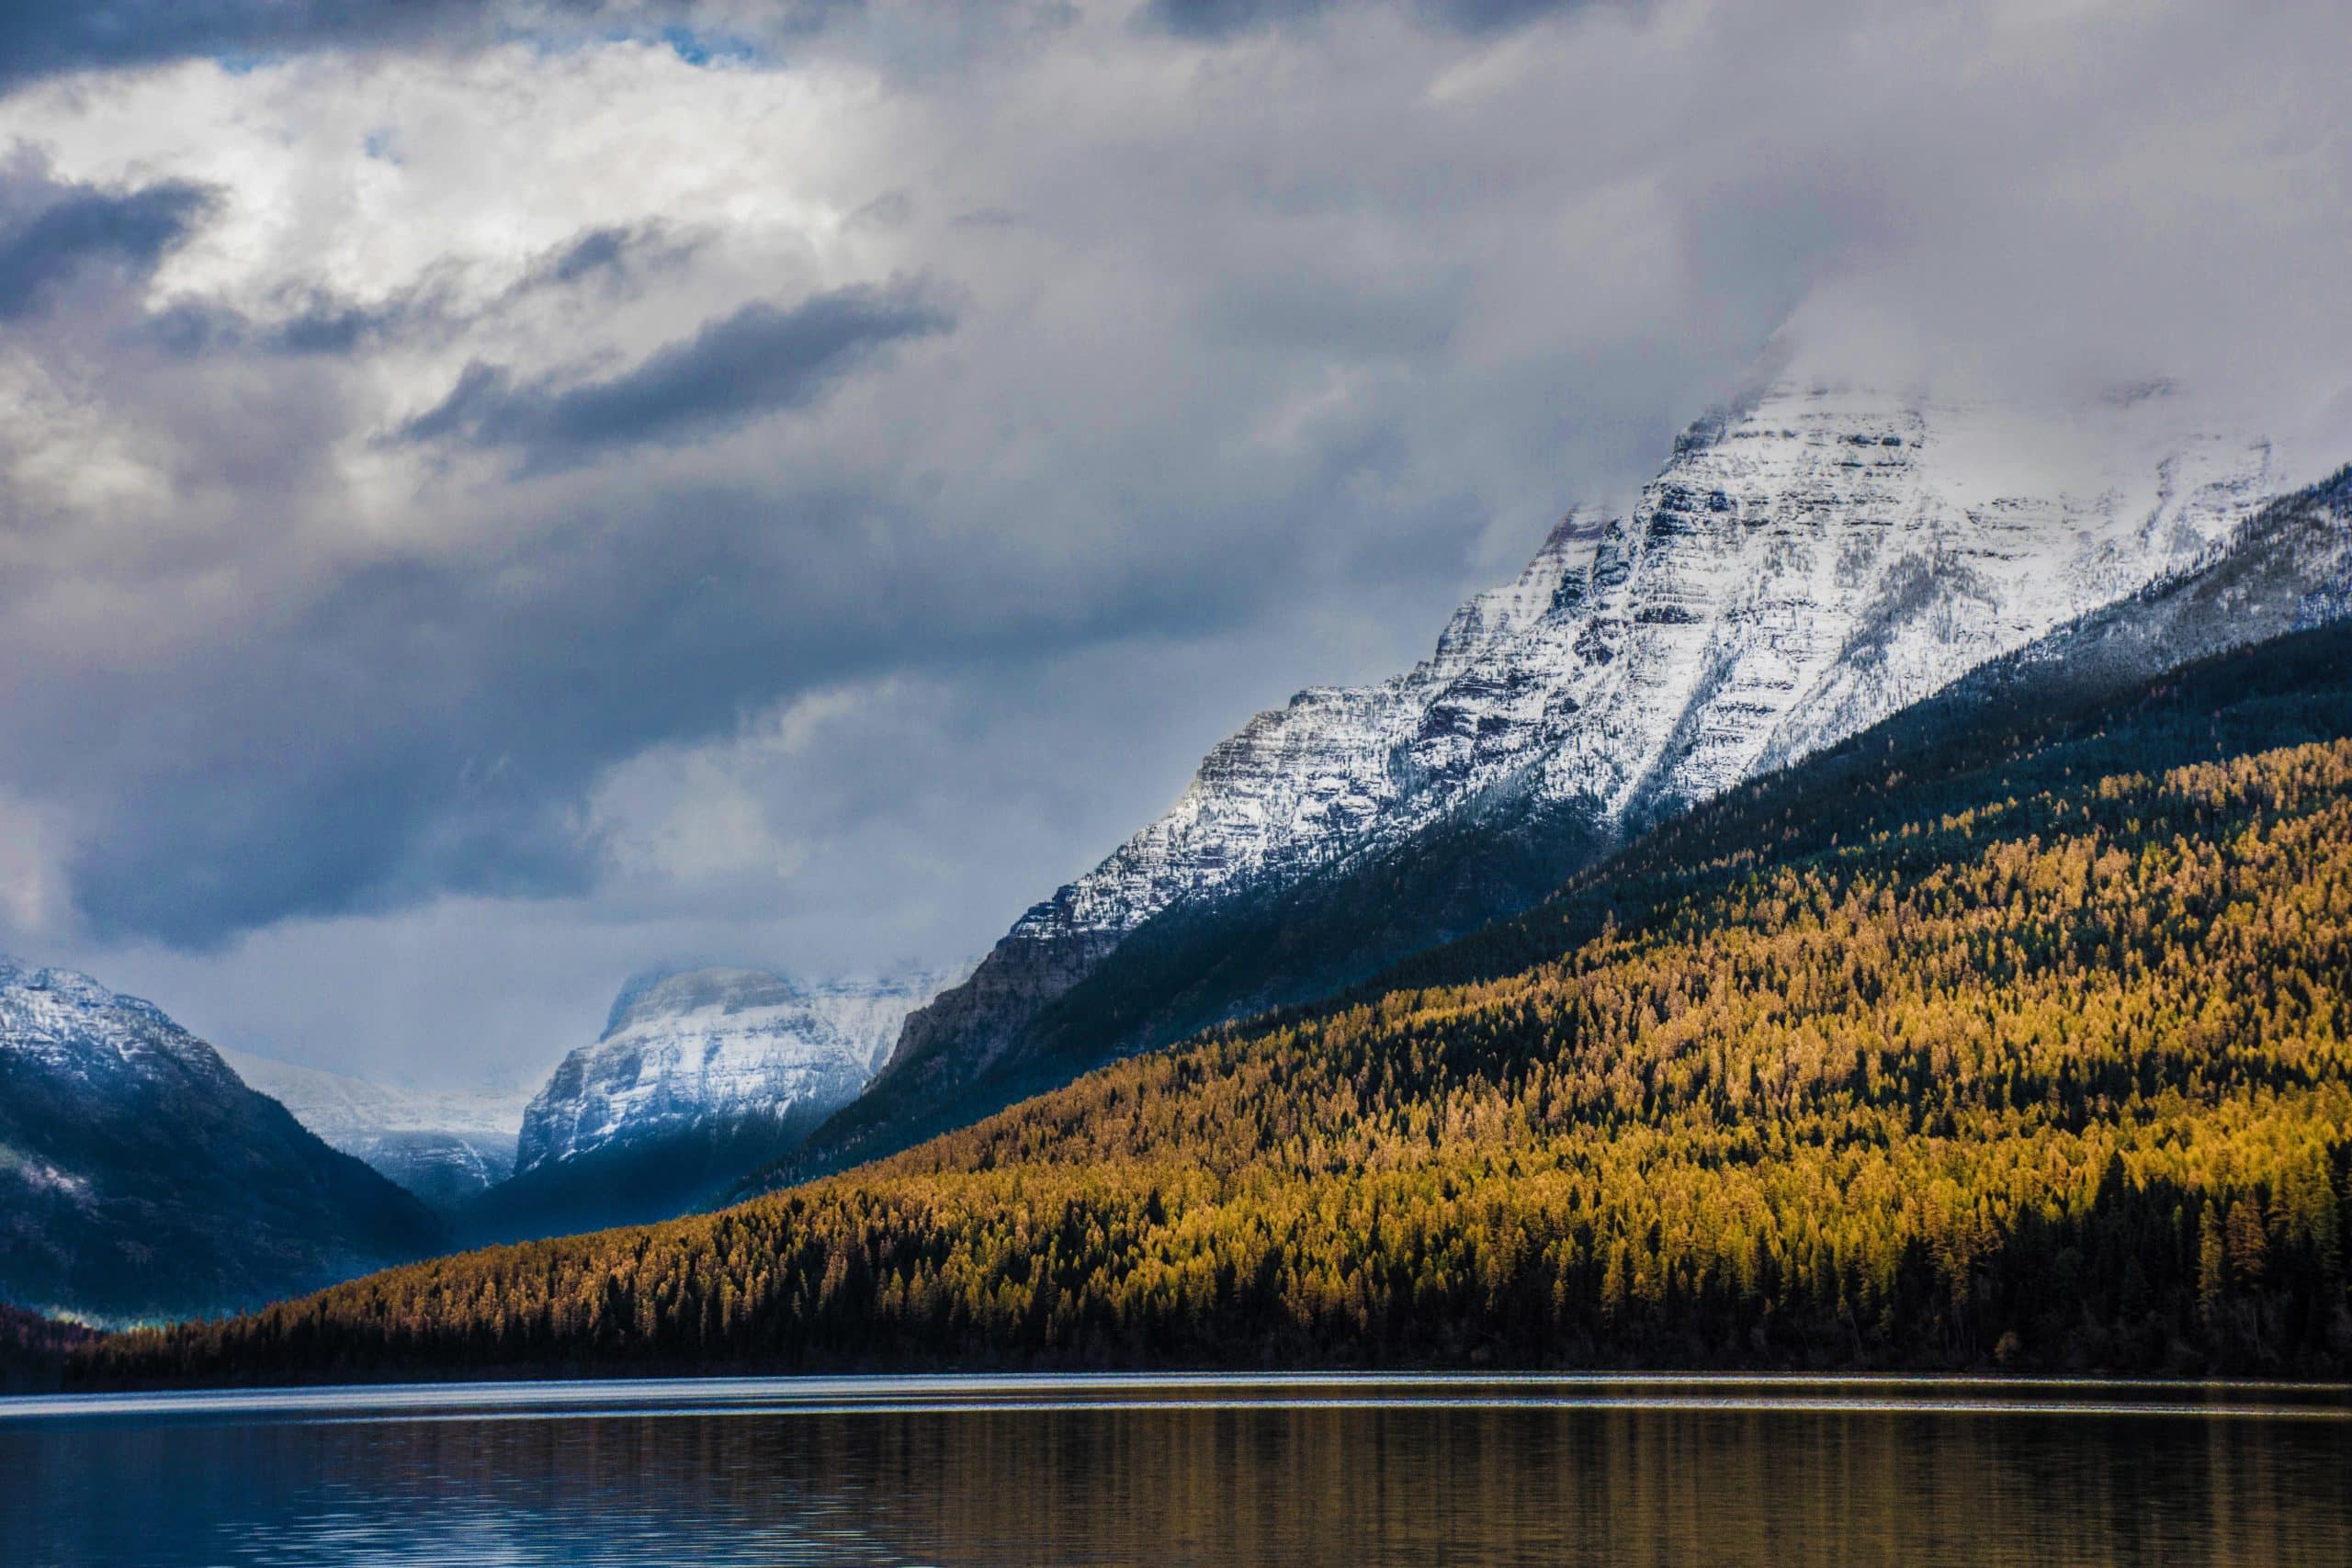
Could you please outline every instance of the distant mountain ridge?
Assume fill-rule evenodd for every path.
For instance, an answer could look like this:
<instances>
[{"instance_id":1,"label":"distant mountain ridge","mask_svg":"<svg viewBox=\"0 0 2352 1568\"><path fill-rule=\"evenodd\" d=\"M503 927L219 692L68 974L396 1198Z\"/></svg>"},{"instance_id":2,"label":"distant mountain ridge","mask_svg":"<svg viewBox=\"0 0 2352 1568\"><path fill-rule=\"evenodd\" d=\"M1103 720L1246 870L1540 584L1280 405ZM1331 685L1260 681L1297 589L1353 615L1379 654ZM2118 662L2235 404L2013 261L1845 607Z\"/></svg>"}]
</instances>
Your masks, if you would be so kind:
<instances>
[{"instance_id":1,"label":"distant mountain ridge","mask_svg":"<svg viewBox=\"0 0 2352 1568\"><path fill-rule=\"evenodd\" d=\"M358 1161L328 1146L276 1101L248 1088L215 1051L148 1002L115 993L86 975L0 958L0 1301L49 1314L99 1321L181 1316L248 1307L443 1248L447 1234L418 1201Z\"/></svg>"},{"instance_id":2,"label":"distant mountain ridge","mask_svg":"<svg viewBox=\"0 0 2352 1568\"><path fill-rule=\"evenodd\" d=\"M1212 750L1182 800L1087 874L1028 910L967 981L912 1015L876 1081L768 1179L790 1179L876 1156L1117 1055L1261 1007L1306 998L1529 904L1633 831L1855 732L2073 620L2222 551L2280 485L2278 460L2266 441L2198 433L2165 390L2089 405L2056 424L1973 406L1786 384L1692 426L1627 515L1571 514L1513 583L1465 604L1422 665L1373 687L1310 687Z\"/></svg>"},{"instance_id":3,"label":"distant mountain ridge","mask_svg":"<svg viewBox=\"0 0 2352 1568\"><path fill-rule=\"evenodd\" d=\"M623 986L598 1041L567 1054L528 1105L522 1118L512 1180L483 1195L466 1217L469 1235L526 1235L669 1216L720 1199L748 1173L789 1152L826 1116L854 1098L888 1055L907 1015L955 977L947 973L910 972L879 977L801 982L759 968L705 968L650 973Z\"/></svg>"},{"instance_id":4,"label":"distant mountain ridge","mask_svg":"<svg viewBox=\"0 0 2352 1568\"><path fill-rule=\"evenodd\" d=\"M513 1174L519 1130L532 1090L436 1091L401 1088L241 1052L222 1050L220 1054L246 1084L277 1100L329 1145L361 1160L441 1212L455 1210Z\"/></svg>"},{"instance_id":5,"label":"distant mountain ridge","mask_svg":"<svg viewBox=\"0 0 2352 1568\"><path fill-rule=\"evenodd\" d=\"M905 1015L945 983L946 976L918 973L872 980L845 979L807 986L762 969L707 968L632 982L619 994L599 1041L571 1052L530 1101L523 1117L516 1165L518 1174L679 1125L726 1116L786 1116L838 1106L854 1096L888 1055Z\"/></svg>"}]
</instances>

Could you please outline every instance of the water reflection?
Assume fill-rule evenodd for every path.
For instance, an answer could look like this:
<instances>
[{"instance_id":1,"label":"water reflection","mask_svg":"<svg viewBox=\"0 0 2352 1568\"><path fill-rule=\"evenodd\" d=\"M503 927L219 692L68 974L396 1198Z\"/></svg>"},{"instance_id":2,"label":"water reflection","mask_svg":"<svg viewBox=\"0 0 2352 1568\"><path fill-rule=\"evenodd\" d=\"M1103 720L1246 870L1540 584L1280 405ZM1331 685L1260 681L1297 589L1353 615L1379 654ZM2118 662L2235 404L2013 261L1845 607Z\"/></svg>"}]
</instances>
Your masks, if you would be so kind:
<instances>
[{"instance_id":1,"label":"water reflection","mask_svg":"<svg viewBox=\"0 0 2352 1568\"><path fill-rule=\"evenodd\" d=\"M2352 1558L2352 1423L2336 1391L2207 1389L2183 1394L2089 1385L2002 1391L1983 1385L1736 1383L1003 1381L571 1386L315 1394L290 1401L163 1401L62 1416L0 1405L0 1560L11 1563L2182 1563L2339 1564Z\"/></svg>"}]
</instances>

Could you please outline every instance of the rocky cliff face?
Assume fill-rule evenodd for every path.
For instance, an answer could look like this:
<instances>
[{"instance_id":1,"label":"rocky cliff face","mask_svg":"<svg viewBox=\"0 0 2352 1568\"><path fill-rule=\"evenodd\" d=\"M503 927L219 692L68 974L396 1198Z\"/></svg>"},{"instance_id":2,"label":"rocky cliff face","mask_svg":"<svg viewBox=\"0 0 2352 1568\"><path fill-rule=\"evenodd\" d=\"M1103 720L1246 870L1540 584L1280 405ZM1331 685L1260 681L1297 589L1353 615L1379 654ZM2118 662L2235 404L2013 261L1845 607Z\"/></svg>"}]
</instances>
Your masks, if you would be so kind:
<instances>
[{"instance_id":1,"label":"rocky cliff face","mask_svg":"<svg viewBox=\"0 0 2352 1568\"><path fill-rule=\"evenodd\" d=\"M446 1234L420 1203L356 1160L329 1148L275 1101L247 1088L213 1050L147 1002L116 994L84 975L0 961L0 1300L50 1313L106 1320L180 1316L260 1304L437 1249Z\"/></svg>"},{"instance_id":2,"label":"rocky cliff face","mask_svg":"<svg viewBox=\"0 0 2352 1568\"><path fill-rule=\"evenodd\" d=\"M845 1122L844 1154L875 1155L897 1141L883 1124L950 1101L980 1077L1017 1072L1033 1023L1146 925L1193 921L1398 853L1443 824L1542 815L1580 823L1597 844L1859 730L1982 664L2220 549L2280 483L2267 443L2193 431L2162 388L2041 421L1979 407L1785 385L1684 433L1670 460L1623 516L1570 515L1516 581L1457 611L1429 660L1376 686L1309 688L1212 751L1180 802L1087 874L1026 912L967 981L910 1018L888 1068Z\"/></svg>"},{"instance_id":3,"label":"rocky cliff face","mask_svg":"<svg viewBox=\"0 0 2352 1568\"><path fill-rule=\"evenodd\" d=\"M905 1016L938 990L942 978L926 975L804 986L763 970L713 968L635 981L618 997L601 1039L567 1055L524 1112L515 1165L518 1176L601 1149L721 1121L811 1119L853 1099L889 1053Z\"/></svg>"},{"instance_id":4,"label":"rocky cliff face","mask_svg":"<svg viewBox=\"0 0 2352 1568\"><path fill-rule=\"evenodd\" d=\"M1629 516L1563 522L1518 581L1458 610L1428 661L1375 687L1308 689L1215 750L1176 807L1014 926L1016 939L1123 934L1170 904L1260 880L1289 878L1378 840L1401 839L1481 793L1510 784L1617 817L1701 799L1763 767L1776 766L1924 696L1966 669L2151 581L2219 543L2278 487L2266 444L2171 435L2155 411L2102 407L2068 433L2026 428L1984 411L1783 387L1738 414L1692 428ZM2018 446L2060 446L2068 473L2034 473Z\"/></svg>"},{"instance_id":5,"label":"rocky cliff face","mask_svg":"<svg viewBox=\"0 0 2352 1568\"><path fill-rule=\"evenodd\" d=\"M399 1088L242 1053L222 1050L221 1055L247 1085L284 1105L307 1129L443 1212L454 1210L513 1174L519 1130L530 1091L441 1092Z\"/></svg>"},{"instance_id":6,"label":"rocky cliff face","mask_svg":"<svg viewBox=\"0 0 2352 1568\"><path fill-rule=\"evenodd\" d=\"M952 977L923 974L806 985L758 969L705 969L643 976L623 988L599 1041L575 1050L560 1064L524 1114L514 1177L484 1193L458 1218L460 1234L473 1241L512 1240L659 1220L708 1206L725 1198L751 1173L791 1153L827 1115L853 1099L887 1057L906 1017Z\"/></svg>"}]
</instances>

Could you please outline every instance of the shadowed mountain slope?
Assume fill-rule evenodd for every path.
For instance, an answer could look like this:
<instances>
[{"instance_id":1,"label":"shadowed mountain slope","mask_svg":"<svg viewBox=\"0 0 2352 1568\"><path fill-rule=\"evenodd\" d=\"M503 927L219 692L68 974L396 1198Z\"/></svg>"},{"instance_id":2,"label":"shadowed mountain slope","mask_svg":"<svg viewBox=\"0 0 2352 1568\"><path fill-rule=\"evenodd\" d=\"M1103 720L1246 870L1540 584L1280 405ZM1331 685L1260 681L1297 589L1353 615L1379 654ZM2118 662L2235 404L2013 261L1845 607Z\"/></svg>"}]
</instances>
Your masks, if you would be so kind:
<instances>
[{"instance_id":1,"label":"shadowed mountain slope","mask_svg":"<svg viewBox=\"0 0 2352 1568\"><path fill-rule=\"evenodd\" d=\"M420 1202L356 1159L330 1148L276 1101L246 1087L214 1051L147 1002L114 993L84 975L0 961L0 1300L50 1314L118 1322L236 1310L302 1292L445 1247L447 1234Z\"/></svg>"}]
</instances>

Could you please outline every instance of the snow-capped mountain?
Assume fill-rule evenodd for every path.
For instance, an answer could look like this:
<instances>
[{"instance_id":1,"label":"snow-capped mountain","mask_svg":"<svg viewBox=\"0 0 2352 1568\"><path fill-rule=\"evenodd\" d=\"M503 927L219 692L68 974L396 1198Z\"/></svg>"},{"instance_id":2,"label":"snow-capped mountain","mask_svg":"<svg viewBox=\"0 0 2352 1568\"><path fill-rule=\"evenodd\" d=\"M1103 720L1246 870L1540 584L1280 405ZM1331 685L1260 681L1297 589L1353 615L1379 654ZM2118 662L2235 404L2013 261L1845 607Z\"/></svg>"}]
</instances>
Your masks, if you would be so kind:
<instances>
[{"instance_id":1,"label":"snow-capped mountain","mask_svg":"<svg viewBox=\"0 0 2352 1568\"><path fill-rule=\"evenodd\" d=\"M2007 658L1989 662L1955 683L1947 694L1956 706L1985 700L2064 702L2155 675L2193 659L2352 617L2352 466L2319 484L2283 496L2260 509L2196 562L2076 619Z\"/></svg>"},{"instance_id":2,"label":"snow-capped mountain","mask_svg":"<svg viewBox=\"0 0 2352 1568\"><path fill-rule=\"evenodd\" d=\"M720 1119L807 1120L853 1099L887 1057L907 1014L938 991L945 977L928 975L801 985L771 972L713 967L640 979L622 990L598 1042L573 1051L558 1066L524 1113L516 1163L518 1175L605 1147Z\"/></svg>"},{"instance_id":3,"label":"snow-capped mountain","mask_svg":"<svg viewBox=\"0 0 2352 1568\"><path fill-rule=\"evenodd\" d=\"M965 1102L977 1077L1019 1073L1032 1021L1148 925L1214 919L1217 909L1328 878L1413 844L1442 825L1544 815L1583 824L1596 845L1857 731L2061 625L2212 555L2281 485L2281 464L2263 439L2199 431L2169 389L2153 386L2056 417L1834 388L1781 385L1684 432L1664 468L1623 515L1570 514L1514 582L1464 604L1419 666L1373 686L1308 688L1215 749L1178 803L1086 874L1026 912L966 983L913 1015L866 1100L811 1145L867 1156L902 1141L879 1124L933 1125L912 1108ZM1262 989L1231 998L1235 1008L1280 995Z\"/></svg>"},{"instance_id":4,"label":"snow-capped mountain","mask_svg":"<svg viewBox=\"0 0 2352 1568\"><path fill-rule=\"evenodd\" d=\"M2010 491L2018 440L2051 441L1984 411L1782 387L1736 415L1693 427L1631 516L1564 521L1515 582L1464 604L1423 664L1371 688L1308 688L1216 749L1175 807L1017 924L1015 933L1124 934L1173 902L1300 871L1377 838L1399 839L1483 792L1508 784L1618 818L1693 801L1846 735L1932 692L1968 668L2145 584L2223 540L2278 485L2267 444L2206 437L2149 442L2127 407L2086 413L2077 438L2106 459L2055 491Z\"/></svg>"},{"instance_id":5,"label":"snow-capped mountain","mask_svg":"<svg viewBox=\"0 0 2352 1568\"><path fill-rule=\"evenodd\" d=\"M786 1154L830 1113L855 1097L889 1053L907 1015L956 976L928 973L803 984L761 969L711 968L643 976L622 988L601 1038L567 1055L529 1105L523 1119L514 1179L484 1194L462 1222L469 1235L485 1239L518 1238L670 1217L720 1199L750 1172Z\"/></svg>"},{"instance_id":6,"label":"snow-capped mountain","mask_svg":"<svg viewBox=\"0 0 2352 1568\"><path fill-rule=\"evenodd\" d=\"M454 1209L512 1174L523 1115L533 1096L531 1090L432 1091L390 1086L225 1049L220 1053L247 1085L278 1101L330 1145L356 1157L438 1209Z\"/></svg>"},{"instance_id":7,"label":"snow-capped mountain","mask_svg":"<svg viewBox=\"0 0 2352 1568\"><path fill-rule=\"evenodd\" d=\"M54 1313L103 1319L173 1316L256 1304L435 1250L445 1235L424 1206L359 1162L328 1147L275 1101L248 1089L215 1051L147 1002L115 993L85 975L0 960L0 1300Z\"/></svg>"}]
</instances>

